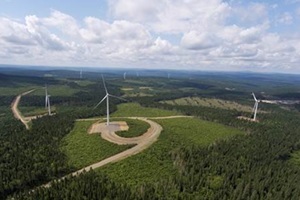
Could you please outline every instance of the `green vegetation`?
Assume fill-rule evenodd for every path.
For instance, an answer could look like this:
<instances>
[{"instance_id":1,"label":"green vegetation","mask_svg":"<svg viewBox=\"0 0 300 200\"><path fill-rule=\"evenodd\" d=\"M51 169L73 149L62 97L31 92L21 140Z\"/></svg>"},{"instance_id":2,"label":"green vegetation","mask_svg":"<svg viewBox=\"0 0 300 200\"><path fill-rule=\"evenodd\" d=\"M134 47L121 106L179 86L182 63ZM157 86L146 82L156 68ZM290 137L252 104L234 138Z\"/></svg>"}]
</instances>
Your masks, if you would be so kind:
<instances>
[{"instance_id":1,"label":"green vegetation","mask_svg":"<svg viewBox=\"0 0 300 200\"><path fill-rule=\"evenodd\" d=\"M23 106L21 107L19 106L18 108L22 114L22 115L26 117L33 116L38 116L48 114L48 110L47 110L43 107L32 107L34 106L24 107ZM51 113L54 113L56 109L55 110L55 106L51 106Z\"/></svg>"},{"instance_id":2,"label":"green vegetation","mask_svg":"<svg viewBox=\"0 0 300 200\"><path fill-rule=\"evenodd\" d=\"M77 121L74 128L67 136L63 138L63 141L61 147L62 151L67 155L69 165L73 166L77 169L81 168L102 160L110 156L114 155L127 149L131 146L127 145L118 145L114 144L102 139L100 134L88 134L88 130L92 124L97 121Z\"/></svg>"},{"instance_id":3,"label":"green vegetation","mask_svg":"<svg viewBox=\"0 0 300 200\"><path fill-rule=\"evenodd\" d=\"M237 129L219 124L194 118L176 118L174 119L170 119L154 120L158 123L161 124L165 132L175 135L177 139L181 142L183 146L198 145L205 146L211 144L217 140L221 139L225 139L233 136L239 134L244 134Z\"/></svg>"},{"instance_id":4,"label":"green vegetation","mask_svg":"<svg viewBox=\"0 0 300 200\"><path fill-rule=\"evenodd\" d=\"M11 111L10 107L6 106L0 106L0 121L3 121L4 119L8 119L13 117L12 111Z\"/></svg>"},{"instance_id":5,"label":"green vegetation","mask_svg":"<svg viewBox=\"0 0 300 200\"><path fill-rule=\"evenodd\" d=\"M176 172L176 169L173 164L172 155L179 147L187 147L193 145L202 146L206 146L218 140L225 139L234 135L241 134L243 133L236 129L228 127L222 125L193 118L178 118L176 119L168 119L154 120L163 126L163 131L157 142L143 152L134 156L130 157L123 161L105 167L99 170L109 175L113 179L119 182L120 181L135 186L140 185L145 182L148 183L154 183L167 178Z\"/></svg>"},{"instance_id":6,"label":"green vegetation","mask_svg":"<svg viewBox=\"0 0 300 200\"><path fill-rule=\"evenodd\" d=\"M300 168L300 150L296 151L291 154L291 162L297 166L299 166ZM300 146L300 143L297 144Z\"/></svg>"},{"instance_id":7,"label":"green vegetation","mask_svg":"<svg viewBox=\"0 0 300 200\"><path fill-rule=\"evenodd\" d=\"M0 162L0 194L2 200L8 195L20 190L28 189L41 184L70 172L65 159L65 155L59 150L59 144L62 138L72 129L73 123L73 119L69 116L61 116L58 115L50 117L44 117L33 121L31 129L29 131L25 129L24 125L20 122L16 120L6 119L0 121L0 155L1 153Z\"/></svg>"},{"instance_id":8,"label":"green vegetation","mask_svg":"<svg viewBox=\"0 0 300 200\"><path fill-rule=\"evenodd\" d=\"M11 88L12 87L0 87L1 95L2 96L16 96L23 93L33 89L36 87L32 85L28 85L30 86L19 86Z\"/></svg>"},{"instance_id":9,"label":"green vegetation","mask_svg":"<svg viewBox=\"0 0 300 200\"><path fill-rule=\"evenodd\" d=\"M158 140L150 147L143 152L116 163L111 164L94 172L91 172L56 183L50 188L41 188L29 193L27 193L41 184L70 173L75 167L70 165L65 149L67 145L67 136L73 144L73 150L81 138L74 133L72 137L68 135L73 128L75 119L98 116L105 114L105 104L94 110L92 108L104 95L102 82L98 80L101 74L91 73L89 81L93 83L82 86L78 82L78 72L72 74L70 71L40 72L23 70L19 72L22 76L13 76L0 74L0 88L6 88L6 93L30 87L43 87L46 81L50 86L63 85L67 86L60 93L69 88L79 91L68 96L51 96L53 103L61 114L32 121L32 130L26 130L20 122L12 119L12 115L9 107L14 97L18 94L0 95L0 160L0 195L3 200L9 195L14 199L142 199L262 199L270 200L289 199L298 199L300 195L300 147L299 106L290 106L290 110L279 109L276 105L260 104L260 108L268 112L258 114L259 124L237 119L239 115L248 114L234 109L223 109L223 107L190 104L184 105L173 105L159 102L188 97L195 98L220 99L226 108L225 102L233 100L240 104L252 106L251 91L256 92L259 99L269 98L298 99L300 80L298 76L274 74L234 73L208 73L178 74L170 79L151 77L135 78L135 80L121 80L120 74L116 75L112 71L107 74L107 85L111 93L120 96L127 93L120 88L136 88L138 92L154 95L133 97L127 99L140 104L124 104L119 106L118 116L167 116L181 113L197 117L211 122L194 119L156 119L165 128ZM42 94L38 95L28 95L21 99L21 107L43 107L44 101ZM54 74L53 78L26 77L26 73L31 76L35 74L40 77L44 74ZM121 102L112 98L111 112L116 111L116 105ZM80 145L82 150L90 142L86 137ZM79 122L79 126L86 131L89 125ZM97 141L100 135L84 135L89 138L98 136ZM231 126L248 133L242 134ZM145 86L151 89L141 88Z\"/></svg>"},{"instance_id":10,"label":"green vegetation","mask_svg":"<svg viewBox=\"0 0 300 200\"><path fill-rule=\"evenodd\" d=\"M111 181L108 177L103 174L95 173L94 171L90 171L90 172L80 175L80 180L76 177L71 177L63 181L53 183L54 186L47 188L42 187L31 193L30 197L21 193L16 195L10 199L27 200L33 200L48 199L59 200L63 199L74 200L130 200L135 199L134 194L129 187L123 184L118 183Z\"/></svg>"},{"instance_id":11,"label":"green vegetation","mask_svg":"<svg viewBox=\"0 0 300 200\"><path fill-rule=\"evenodd\" d=\"M117 111L111 115L114 117L156 117L167 116L178 115L179 113L174 111L164 110L160 109L150 108L143 107L136 103L128 103L124 104L121 104L117 106Z\"/></svg>"},{"instance_id":12,"label":"green vegetation","mask_svg":"<svg viewBox=\"0 0 300 200\"><path fill-rule=\"evenodd\" d=\"M182 105L201 106L217 108L233 110L241 111L246 112L251 112L252 108L249 106L242 105L232 101L218 99L200 98L198 97L186 97L177 99L174 100L162 101L162 103L165 103L173 105Z\"/></svg>"},{"instance_id":13,"label":"green vegetation","mask_svg":"<svg viewBox=\"0 0 300 200\"><path fill-rule=\"evenodd\" d=\"M75 81L75 83L82 87L88 86L94 84L94 82L86 80L82 80L78 81Z\"/></svg>"},{"instance_id":14,"label":"green vegetation","mask_svg":"<svg viewBox=\"0 0 300 200\"><path fill-rule=\"evenodd\" d=\"M122 131L116 132L116 134L122 137L130 138L133 137L137 137L143 135L150 127L150 125L149 124L145 122L140 120L128 119L119 119L126 122L129 127L128 131Z\"/></svg>"},{"instance_id":15,"label":"green vegetation","mask_svg":"<svg viewBox=\"0 0 300 200\"><path fill-rule=\"evenodd\" d=\"M124 97L139 97L154 96L155 92L151 87L127 87L129 88L124 87L120 89L125 93Z\"/></svg>"},{"instance_id":16,"label":"green vegetation","mask_svg":"<svg viewBox=\"0 0 300 200\"><path fill-rule=\"evenodd\" d=\"M81 90L77 89L71 87L67 85L48 85L48 94L50 94L52 96L71 96L80 91ZM28 95L30 96L45 96L45 91L44 86L38 88L33 92Z\"/></svg>"}]
</instances>

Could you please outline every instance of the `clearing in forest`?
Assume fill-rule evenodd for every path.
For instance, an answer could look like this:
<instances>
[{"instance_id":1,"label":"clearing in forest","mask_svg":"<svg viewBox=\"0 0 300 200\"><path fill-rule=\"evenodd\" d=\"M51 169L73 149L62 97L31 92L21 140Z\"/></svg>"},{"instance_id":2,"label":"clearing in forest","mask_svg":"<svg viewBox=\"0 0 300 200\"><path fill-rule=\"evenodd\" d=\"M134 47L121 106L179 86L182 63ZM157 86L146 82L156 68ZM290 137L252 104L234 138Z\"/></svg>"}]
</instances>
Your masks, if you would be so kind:
<instances>
[{"instance_id":1,"label":"clearing in forest","mask_svg":"<svg viewBox=\"0 0 300 200\"><path fill-rule=\"evenodd\" d=\"M126 103L122 104L119 104L117 107L117 111L110 116L115 117L162 117L169 116L180 115L180 113L173 111L165 110L154 108L149 108L143 107L137 103Z\"/></svg>"},{"instance_id":2,"label":"clearing in forest","mask_svg":"<svg viewBox=\"0 0 300 200\"><path fill-rule=\"evenodd\" d=\"M203 98L197 97L186 97L177 99L173 100L163 101L160 103L166 103L172 105L182 105L201 106L210 107L226 109L231 110L235 110L245 112L251 112L252 108L252 107L244 105L242 105L233 101L230 101L218 99Z\"/></svg>"},{"instance_id":3,"label":"clearing in forest","mask_svg":"<svg viewBox=\"0 0 300 200\"><path fill-rule=\"evenodd\" d=\"M214 143L219 140L227 139L240 134L244 134L243 132L234 128L215 123L202 120L195 118L162 118L158 119L154 117L153 118L149 118L162 126L163 130L157 142L142 152L117 163L111 164L98 169L97 170L104 172L109 175L109 177L117 181L126 183L134 186L138 186L144 183L154 183L163 179L167 179L178 170L174 165L172 155L175 152L180 148L195 145L204 147ZM127 110L124 114L119 110L119 115L126 114ZM164 114L164 110L156 109ZM144 108L148 110L152 108Z\"/></svg>"},{"instance_id":4,"label":"clearing in forest","mask_svg":"<svg viewBox=\"0 0 300 200\"><path fill-rule=\"evenodd\" d=\"M68 161L70 165L77 169L81 168L99 161L116 154L125 150L131 147L130 145L118 145L114 144L102 139L100 134L88 134L88 130L91 126L91 125L97 121L79 121L75 122L75 126L71 132L63 139L61 146L62 151L67 155Z\"/></svg>"}]
</instances>

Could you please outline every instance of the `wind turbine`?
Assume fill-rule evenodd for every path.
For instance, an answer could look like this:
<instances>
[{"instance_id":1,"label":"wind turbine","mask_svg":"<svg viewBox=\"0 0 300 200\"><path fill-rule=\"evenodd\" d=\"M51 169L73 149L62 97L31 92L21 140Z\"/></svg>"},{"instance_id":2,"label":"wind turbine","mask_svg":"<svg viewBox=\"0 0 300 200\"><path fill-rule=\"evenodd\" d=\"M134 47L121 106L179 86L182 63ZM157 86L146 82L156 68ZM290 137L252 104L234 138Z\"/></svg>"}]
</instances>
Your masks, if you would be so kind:
<instances>
[{"instance_id":1,"label":"wind turbine","mask_svg":"<svg viewBox=\"0 0 300 200\"><path fill-rule=\"evenodd\" d=\"M120 97L118 97L114 95L109 94L107 89L106 86L105 81L103 76L102 75L103 84L105 89L106 95L104 97L94 108L95 110L106 98L107 114L107 124L105 125L109 126L110 121L109 119L110 115L109 110L109 97L113 97L124 101L128 101L127 100Z\"/></svg>"},{"instance_id":2,"label":"wind turbine","mask_svg":"<svg viewBox=\"0 0 300 200\"><path fill-rule=\"evenodd\" d=\"M126 72L124 72L123 77L124 80L126 80Z\"/></svg>"},{"instance_id":3,"label":"wind turbine","mask_svg":"<svg viewBox=\"0 0 300 200\"><path fill-rule=\"evenodd\" d=\"M256 117L257 113L258 105L260 101L258 100L257 99L254 93L252 93L253 99L254 97L255 102L254 106L252 110L252 114L254 112L253 120L256 121Z\"/></svg>"},{"instance_id":4,"label":"wind turbine","mask_svg":"<svg viewBox=\"0 0 300 200\"><path fill-rule=\"evenodd\" d=\"M81 69L80 74L80 79L82 79L82 75L83 71Z\"/></svg>"},{"instance_id":5,"label":"wind turbine","mask_svg":"<svg viewBox=\"0 0 300 200\"><path fill-rule=\"evenodd\" d=\"M50 94L49 96L48 93L47 85L45 85L45 109L48 109L48 114L51 115L50 98Z\"/></svg>"}]
</instances>

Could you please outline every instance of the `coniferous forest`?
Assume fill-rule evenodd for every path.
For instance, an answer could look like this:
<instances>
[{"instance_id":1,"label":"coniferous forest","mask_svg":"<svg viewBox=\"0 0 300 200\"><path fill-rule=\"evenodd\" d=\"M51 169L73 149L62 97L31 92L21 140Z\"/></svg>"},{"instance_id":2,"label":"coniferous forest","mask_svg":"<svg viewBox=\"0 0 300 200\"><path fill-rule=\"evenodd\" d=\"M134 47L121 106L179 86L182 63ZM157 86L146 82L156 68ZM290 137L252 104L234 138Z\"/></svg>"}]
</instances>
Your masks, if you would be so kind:
<instances>
[{"instance_id":1,"label":"coniferous forest","mask_svg":"<svg viewBox=\"0 0 300 200\"><path fill-rule=\"evenodd\" d=\"M107 174L94 170L87 172L75 177L70 176L60 181L54 181L49 188L39 186L75 171L74 167L68 164L68 159L60 148L61 141L73 128L76 119L104 115L105 107L95 110L90 108L105 96L99 80L71 96L55 96L53 104L57 106L57 113L52 116L44 116L32 121L30 130L26 130L22 123L13 118L12 114L5 107L9 107L14 95L0 96L2 112L6 114L1 116L0 127L0 195L2 199L121 199L225 199L300 199L300 165L294 157L300 149L300 120L299 105L288 109L282 109L277 106L261 105L266 112L259 114L259 123L237 119L238 116L248 114L237 110L229 110L211 107L184 105L173 105L162 103L163 100L174 99L189 96L198 96L227 99L234 97L243 99L246 94L242 92L220 93L219 88L206 86L189 81L183 83L182 87L191 87L199 90L175 93L177 85L169 83L164 86L173 92L162 92L152 96L140 96L128 97L129 101L136 102L144 107L171 110L186 115L236 128L244 132L246 134L235 136L227 140L218 140L208 146L184 145L179 148L169 150L168 156L172 161L176 173L167 178L156 182L140 184L135 186L111 179ZM21 104L23 107L30 106L43 106L43 97L36 95L23 97ZM109 86L112 92L119 95L123 93L119 86L123 83L117 83ZM117 105L122 101L115 100L111 110L113 114L117 109ZM36 78L34 84L41 84L45 82L43 78ZM81 89L75 84L69 88ZM155 87L155 83L149 81L153 88ZM52 80L54 85L56 80Z\"/></svg>"},{"instance_id":2,"label":"coniferous forest","mask_svg":"<svg viewBox=\"0 0 300 200\"><path fill-rule=\"evenodd\" d=\"M283 114L271 117L266 124L253 126L250 122L235 123L234 125L247 130L248 135L244 136L240 136L228 141L220 141L205 148L201 148L194 146L179 149L170 155L174 161L174 167L179 171L175 176L166 181L153 184L143 185L133 190L127 186L110 180L102 174L95 174L95 172L89 172L78 177L73 177L58 183L55 183L53 187L45 189L41 188L36 192L27 196L24 193L17 197L21 199L57 199L62 196L65 199L175 199L297 199L300 195L300 172L298 166L289 161L291 153L300 149L300 128L297 123L300 119L299 114L281 113ZM182 111L189 110L188 108L177 108ZM219 120L222 121L222 113L220 113ZM228 123L225 119L224 123Z\"/></svg>"}]
</instances>

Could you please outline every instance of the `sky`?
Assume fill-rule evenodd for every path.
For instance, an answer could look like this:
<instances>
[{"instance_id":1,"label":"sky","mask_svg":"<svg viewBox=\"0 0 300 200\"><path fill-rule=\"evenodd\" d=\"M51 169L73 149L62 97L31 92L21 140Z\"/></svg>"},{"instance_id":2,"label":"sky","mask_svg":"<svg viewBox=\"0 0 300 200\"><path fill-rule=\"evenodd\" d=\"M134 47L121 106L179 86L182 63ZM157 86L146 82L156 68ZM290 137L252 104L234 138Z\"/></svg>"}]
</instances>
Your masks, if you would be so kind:
<instances>
[{"instance_id":1,"label":"sky","mask_svg":"<svg viewBox=\"0 0 300 200\"><path fill-rule=\"evenodd\" d=\"M85 1L57 0L48 1L33 0L0 0L0 64L51 66L106 67L127 68L207 70L220 71L244 71L267 72L300 73L300 0L261 0L257 1L227 0L92 0Z\"/></svg>"}]
</instances>

